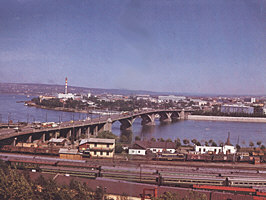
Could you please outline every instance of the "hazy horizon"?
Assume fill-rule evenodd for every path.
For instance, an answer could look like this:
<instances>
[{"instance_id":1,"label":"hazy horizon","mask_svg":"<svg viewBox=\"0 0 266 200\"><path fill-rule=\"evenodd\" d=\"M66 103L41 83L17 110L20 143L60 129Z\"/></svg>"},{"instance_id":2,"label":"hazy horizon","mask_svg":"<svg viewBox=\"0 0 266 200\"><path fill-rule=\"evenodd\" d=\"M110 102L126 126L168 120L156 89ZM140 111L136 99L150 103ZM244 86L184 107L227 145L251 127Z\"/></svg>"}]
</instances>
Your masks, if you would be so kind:
<instances>
[{"instance_id":1,"label":"hazy horizon","mask_svg":"<svg viewBox=\"0 0 266 200\"><path fill-rule=\"evenodd\" d=\"M63 0L59 1L47 0L1 0L0 5L0 42L0 82L11 83L30 83L63 85L67 76L69 85L88 88L116 89L137 90L170 93L237 95L266 95L266 56L266 26L265 22L266 12L266 1L253 1L245 0L227 1L195 0L185 1L133 0L95 1L85 0L79 1Z\"/></svg>"}]
</instances>

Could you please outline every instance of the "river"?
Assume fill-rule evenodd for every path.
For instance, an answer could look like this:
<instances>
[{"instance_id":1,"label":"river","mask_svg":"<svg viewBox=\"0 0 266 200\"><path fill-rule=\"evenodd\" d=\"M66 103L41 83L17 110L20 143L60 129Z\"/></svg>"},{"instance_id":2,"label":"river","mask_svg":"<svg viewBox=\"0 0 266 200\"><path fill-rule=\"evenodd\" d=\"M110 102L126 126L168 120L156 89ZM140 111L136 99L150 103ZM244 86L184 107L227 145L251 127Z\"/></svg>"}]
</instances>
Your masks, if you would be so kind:
<instances>
[{"instance_id":1,"label":"river","mask_svg":"<svg viewBox=\"0 0 266 200\"><path fill-rule=\"evenodd\" d=\"M213 121L183 120L174 123L164 124L160 124L159 120L156 120L156 126L144 127L141 124L141 119L137 118L133 124L132 131L120 131L120 122L113 123L112 132L117 135L125 135L133 140L134 140L135 136L138 136L145 140L152 138L161 138L174 140L178 138L182 139L196 139L201 142L212 139L217 143L225 142L227 138L228 132L230 132L230 139L232 144L236 144L239 137L239 145L243 147L248 146L250 141L256 142L261 141L266 145L266 123L231 122ZM99 117L95 115L89 115L82 113L76 113L48 110L32 107L24 106L24 103L17 103L17 102L29 100L33 98L22 95L14 95L0 94L0 122L7 122L9 118L14 122L22 121L26 122L41 121L39 122L52 121L56 122L61 121L66 121L83 119L89 116L92 117Z\"/></svg>"}]
</instances>

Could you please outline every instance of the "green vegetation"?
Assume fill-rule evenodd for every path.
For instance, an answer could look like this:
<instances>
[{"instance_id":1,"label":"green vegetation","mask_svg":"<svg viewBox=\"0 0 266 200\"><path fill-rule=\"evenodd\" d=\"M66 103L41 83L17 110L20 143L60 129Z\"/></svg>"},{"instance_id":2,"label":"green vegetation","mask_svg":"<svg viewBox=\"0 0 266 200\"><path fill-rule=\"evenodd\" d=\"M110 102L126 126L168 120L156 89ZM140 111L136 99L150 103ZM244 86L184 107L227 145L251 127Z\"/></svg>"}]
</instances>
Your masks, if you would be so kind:
<instances>
[{"instance_id":1,"label":"green vegetation","mask_svg":"<svg viewBox=\"0 0 266 200\"><path fill-rule=\"evenodd\" d=\"M118 138L119 140L118 136L117 136L111 132L109 131L102 131L104 132L99 132L97 136L97 138L102 138L111 139L115 139L117 143Z\"/></svg>"},{"instance_id":2,"label":"green vegetation","mask_svg":"<svg viewBox=\"0 0 266 200\"><path fill-rule=\"evenodd\" d=\"M202 194L198 192L194 191L189 191L189 194L184 197L184 198L179 196L177 193L167 192L166 192L159 197L155 198L152 199L155 200L207 200L207 198L206 194Z\"/></svg>"},{"instance_id":3,"label":"green vegetation","mask_svg":"<svg viewBox=\"0 0 266 200\"><path fill-rule=\"evenodd\" d=\"M106 192L106 188L101 187L97 187L95 191L88 187L86 183L81 183L72 179L69 185L59 185L52 179L46 179L41 175L34 181L30 180L28 173L24 171L20 171L16 169L12 169L1 161L0 164L0 200L36 200L34 199L42 200L56 199L57 200L103 200L101 199L109 200L113 200L105 196ZM126 195L122 195L120 199L127 199Z\"/></svg>"},{"instance_id":4,"label":"green vegetation","mask_svg":"<svg viewBox=\"0 0 266 200\"><path fill-rule=\"evenodd\" d=\"M107 101L101 100L98 98L93 96L89 98L83 96L84 100L87 100L93 102L96 106L97 109L103 110L124 111L132 112L139 109L145 108L162 109L166 109L170 108L177 107L177 104L171 101L166 103L157 103L142 99L138 100L134 97L130 97L127 101L121 100L111 101ZM44 100L41 101L40 98L33 98L31 101L35 103L37 105L44 106L49 108L53 108L60 107L76 109L81 110L85 110L90 109L90 106L85 102L83 102L79 100L68 99L64 102L61 102L60 99L56 98Z\"/></svg>"}]
</instances>

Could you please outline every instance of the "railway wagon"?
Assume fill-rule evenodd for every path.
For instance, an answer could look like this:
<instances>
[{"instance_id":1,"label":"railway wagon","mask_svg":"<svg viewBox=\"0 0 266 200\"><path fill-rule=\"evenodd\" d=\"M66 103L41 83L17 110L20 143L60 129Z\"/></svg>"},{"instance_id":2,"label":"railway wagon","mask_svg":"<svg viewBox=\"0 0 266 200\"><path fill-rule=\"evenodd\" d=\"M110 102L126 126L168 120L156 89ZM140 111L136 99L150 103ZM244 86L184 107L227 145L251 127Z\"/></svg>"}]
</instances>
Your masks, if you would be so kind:
<instances>
[{"instance_id":1,"label":"railway wagon","mask_svg":"<svg viewBox=\"0 0 266 200\"><path fill-rule=\"evenodd\" d=\"M58 161L57 164L57 166L64 167L64 166L68 167L79 168L91 169L95 170L99 170L101 167L100 165L96 165L87 163L81 163L66 161Z\"/></svg>"},{"instance_id":2,"label":"railway wagon","mask_svg":"<svg viewBox=\"0 0 266 200\"><path fill-rule=\"evenodd\" d=\"M92 179L95 179L98 175L98 170L80 169L66 167L50 166L40 166L40 171L44 173L57 174L62 174L67 176L80 177Z\"/></svg>"},{"instance_id":3,"label":"railway wagon","mask_svg":"<svg viewBox=\"0 0 266 200\"><path fill-rule=\"evenodd\" d=\"M193 189L210 190L226 192L230 192L242 194L255 195L257 191L255 190L257 189L249 188L237 187L221 186L205 185L193 185Z\"/></svg>"},{"instance_id":4,"label":"railway wagon","mask_svg":"<svg viewBox=\"0 0 266 200\"><path fill-rule=\"evenodd\" d=\"M186 186L187 187L193 187L191 186L195 184L202 185L214 185L223 186L225 183L225 179L221 177L197 177L179 176L162 176L161 179L161 184L164 185L179 187L181 186L182 187Z\"/></svg>"},{"instance_id":5,"label":"railway wagon","mask_svg":"<svg viewBox=\"0 0 266 200\"><path fill-rule=\"evenodd\" d=\"M212 155L206 154L187 154L186 159L188 161L203 161L207 162L208 161L212 161Z\"/></svg>"},{"instance_id":6,"label":"railway wagon","mask_svg":"<svg viewBox=\"0 0 266 200\"><path fill-rule=\"evenodd\" d=\"M222 154L214 154L212 160L215 162L232 162L234 159L234 155L230 154L226 155Z\"/></svg>"},{"instance_id":7,"label":"railway wagon","mask_svg":"<svg viewBox=\"0 0 266 200\"><path fill-rule=\"evenodd\" d=\"M245 162L252 163L253 161L253 156L239 156L237 159L237 161L241 162Z\"/></svg>"},{"instance_id":8,"label":"railway wagon","mask_svg":"<svg viewBox=\"0 0 266 200\"><path fill-rule=\"evenodd\" d=\"M8 152L13 152L34 154L52 155L59 155L59 149L57 148L51 148L35 147L31 147L15 146L9 145L5 145L1 147L1 151Z\"/></svg>"},{"instance_id":9,"label":"railway wagon","mask_svg":"<svg viewBox=\"0 0 266 200\"><path fill-rule=\"evenodd\" d=\"M178 154L174 153L176 154L170 153L158 153L154 159L153 157L153 160L166 161L185 161L186 159L186 158L185 154Z\"/></svg>"},{"instance_id":10,"label":"railway wagon","mask_svg":"<svg viewBox=\"0 0 266 200\"><path fill-rule=\"evenodd\" d=\"M265 178L261 177L263 178L247 178L249 179L245 178L235 177L230 177L229 180L230 186L239 187L254 187L258 186L262 187L266 187L266 182Z\"/></svg>"},{"instance_id":11,"label":"railway wagon","mask_svg":"<svg viewBox=\"0 0 266 200\"><path fill-rule=\"evenodd\" d=\"M50 161L38 160L34 161L36 160L31 160L23 159L25 160L15 159L8 159L7 164L8 162L11 166L11 167L19 169L35 169L39 170L40 166L45 165L50 166L54 166L56 165L56 161Z\"/></svg>"}]
</instances>

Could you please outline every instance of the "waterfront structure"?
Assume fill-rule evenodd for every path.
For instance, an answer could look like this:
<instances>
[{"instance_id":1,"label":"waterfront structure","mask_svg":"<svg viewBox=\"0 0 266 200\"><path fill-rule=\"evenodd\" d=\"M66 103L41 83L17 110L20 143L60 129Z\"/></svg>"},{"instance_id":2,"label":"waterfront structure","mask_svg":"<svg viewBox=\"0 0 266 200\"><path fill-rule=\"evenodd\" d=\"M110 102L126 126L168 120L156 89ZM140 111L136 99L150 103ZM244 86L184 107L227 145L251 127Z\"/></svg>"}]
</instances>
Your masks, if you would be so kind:
<instances>
[{"instance_id":1,"label":"waterfront structure","mask_svg":"<svg viewBox=\"0 0 266 200\"><path fill-rule=\"evenodd\" d=\"M175 153L176 151L176 144L173 142L162 142L144 141L136 141L132 147L133 148L129 148L129 154L134 155L144 155L149 151L153 153L167 152L171 153Z\"/></svg>"},{"instance_id":2,"label":"waterfront structure","mask_svg":"<svg viewBox=\"0 0 266 200\"><path fill-rule=\"evenodd\" d=\"M226 104L225 105L221 105L221 112L226 113L240 113L253 114L254 112L254 108L249 106L240 105L234 104L230 105Z\"/></svg>"},{"instance_id":3,"label":"waterfront structure","mask_svg":"<svg viewBox=\"0 0 266 200\"><path fill-rule=\"evenodd\" d=\"M114 153L115 145L115 139L111 139L95 138L89 138L87 139L82 139L79 145L79 151L86 154L90 154L91 157L113 157Z\"/></svg>"}]
</instances>

